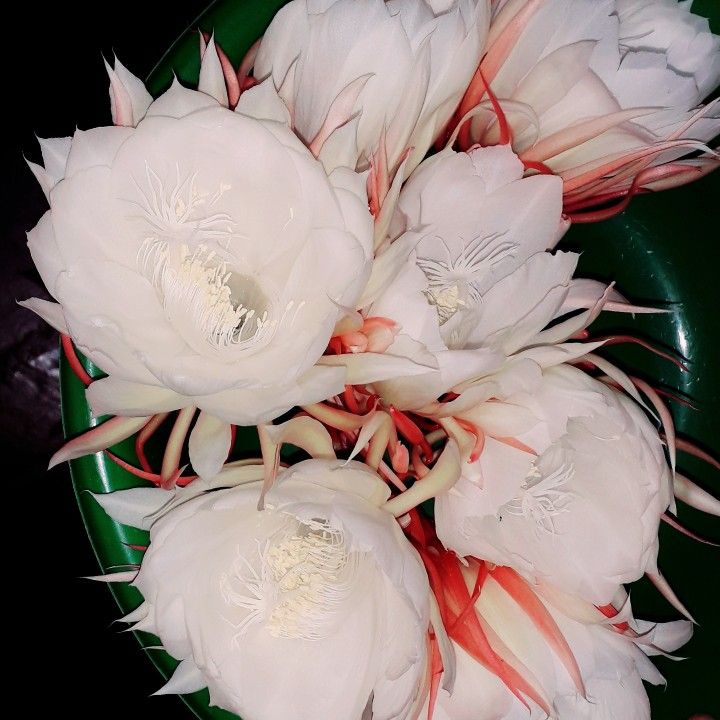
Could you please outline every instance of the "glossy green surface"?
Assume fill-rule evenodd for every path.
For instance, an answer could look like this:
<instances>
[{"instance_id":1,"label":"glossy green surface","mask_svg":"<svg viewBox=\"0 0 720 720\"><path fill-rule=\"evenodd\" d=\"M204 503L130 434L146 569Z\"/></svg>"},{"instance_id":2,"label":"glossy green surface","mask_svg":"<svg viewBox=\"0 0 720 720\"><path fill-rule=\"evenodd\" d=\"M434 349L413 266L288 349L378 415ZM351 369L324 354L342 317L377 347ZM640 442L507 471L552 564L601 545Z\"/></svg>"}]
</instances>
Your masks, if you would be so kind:
<instances>
[{"instance_id":1,"label":"glossy green surface","mask_svg":"<svg viewBox=\"0 0 720 720\"><path fill-rule=\"evenodd\" d=\"M695 404L696 410L670 402L679 432L720 456L720 352L718 310L720 306L718 232L720 192L720 173L698 183L654 197L646 196L635 199L629 210L616 219L595 225L573 227L564 242L566 248L583 250L579 275L617 281L618 288L633 300L667 307L671 313L633 318L609 315L596 322L597 334L619 331L655 340L667 348L676 348L687 360L690 372L684 374L671 364L637 348L610 349L605 354L619 360L623 367L665 388L681 392ZM719 715L717 647L720 642L720 550L699 544L663 527L660 567L702 625L682 654L690 658L680 664L660 658L658 664L668 680L668 688L650 690L656 720L680 720L701 712ZM194 83L199 69L196 26L215 31L218 41L236 64L262 31L284 0L223 0L213 3L193 27L166 53L150 78L149 87L155 95L170 83L174 71L183 82ZM142 555L128 546L147 542L146 533L112 523L87 492L108 492L137 484L136 479L99 454L70 463L77 500L101 568L138 563ZM65 436L75 436L93 422L79 382L63 363L61 379ZM676 615L651 588L640 582L632 591L637 614L654 619L669 619ZM720 523L682 506L679 519L698 533L720 541ZM720 475L681 455L679 467L716 493L720 493ZM185 698L190 707L199 717L218 719L235 717L208 706L206 691ZM135 590L124 585L111 588L123 613L132 610L142 600ZM695 2L696 11L712 16L716 33L720 24L720 9L714 0ZM170 674L176 663L161 651L148 652L163 676ZM131 442L116 447L116 453L129 460L135 460ZM256 444L249 430L239 435L237 444L248 449ZM143 645L157 645L155 638L140 634Z\"/></svg>"}]
</instances>

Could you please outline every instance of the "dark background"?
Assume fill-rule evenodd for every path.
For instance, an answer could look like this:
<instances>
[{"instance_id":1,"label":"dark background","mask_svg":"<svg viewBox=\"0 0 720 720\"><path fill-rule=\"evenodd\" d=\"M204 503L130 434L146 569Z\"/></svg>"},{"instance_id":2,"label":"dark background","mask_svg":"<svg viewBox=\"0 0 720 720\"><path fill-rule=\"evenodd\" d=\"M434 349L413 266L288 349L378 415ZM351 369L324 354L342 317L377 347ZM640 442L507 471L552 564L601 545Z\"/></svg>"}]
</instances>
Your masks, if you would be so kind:
<instances>
[{"instance_id":1,"label":"dark background","mask_svg":"<svg viewBox=\"0 0 720 720\"><path fill-rule=\"evenodd\" d=\"M4 468L2 505L5 522L3 642L6 664L17 677L5 677L6 700L25 703L19 714L37 718L59 711L70 711L75 718L138 718L188 717L188 711L176 697L149 697L163 682L130 635L111 623L119 611L106 587L80 578L98 572L74 499L66 464L46 473L48 458L62 442L59 408L57 334L14 301L32 296L47 297L25 247L25 234L45 212L45 199L22 157L38 161L40 156L34 136L65 136L80 128L110 124L107 80L101 54L111 59L113 51L138 76L145 78L166 48L193 22L208 1L126 0L122 3L97 3L84 9L81 3L15 3L12 26L5 24L2 54L2 164L0 168L0 288L0 449ZM28 696L17 687L18 683L37 691Z\"/></svg>"}]
</instances>

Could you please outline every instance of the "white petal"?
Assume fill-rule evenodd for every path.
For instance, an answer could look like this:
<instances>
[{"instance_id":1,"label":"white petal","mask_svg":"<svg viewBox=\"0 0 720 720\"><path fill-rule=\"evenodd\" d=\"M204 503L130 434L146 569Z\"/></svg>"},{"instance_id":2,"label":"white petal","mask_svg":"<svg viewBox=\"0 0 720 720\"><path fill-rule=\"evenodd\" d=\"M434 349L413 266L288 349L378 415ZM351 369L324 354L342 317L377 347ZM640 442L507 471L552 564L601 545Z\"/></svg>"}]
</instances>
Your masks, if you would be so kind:
<instances>
[{"instance_id":1,"label":"white petal","mask_svg":"<svg viewBox=\"0 0 720 720\"><path fill-rule=\"evenodd\" d=\"M271 80L267 79L255 86L244 91L234 111L257 119L270 120L286 124L290 124L290 116L286 107L279 96Z\"/></svg>"},{"instance_id":2,"label":"white petal","mask_svg":"<svg viewBox=\"0 0 720 720\"><path fill-rule=\"evenodd\" d=\"M377 300L393 281L407 261L410 254L420 240L420 236L412 231L404 234L394 242L374 260L370 277L358 304L361 309L367 307Z\"/></svg>"},{"instance_id":3,"label":"white petal","mask_svg":"<svg viewBox=\"0 0 720 720\"><path fill-rule=\"evenodd\" d=\"M519 359L524 358L529 359L537 363L541 368L546 368L563 363L568 363L581 358L604 344L604 340L593 343L567 342L554 345L546 345L529 348L514 355L514 357Z\"/></svg>"},{"instance_id":4,"label":"white petal","mask_svg":"<svg viewBox=\"0 0 720 720\"><path fill-rule=\"evenodd\" d=\"M50 192L55 184L53 178L47 173L43 167L31 161L26 160L27 165L35 177L43 192L46 198L49 201Z\"/></svg>"},{"instance_id":5,"label":"white petal","mask_svg":"<svg viewBox=\"0 0 720 720\"><path fill-rule=\"evenodd\" d=\"M67 163L65 178L69 179L74 175L95 165L110 166L115 158L122 144L133 135L134 129L130 127L96 127L85 131L76 129Z\"/></svg>"},{"instance_id":6,"label":"white petal","mask_svg":"<svg viewBox=\"0 0 720 720\"><path fill-rule=\"evenodd\" d=\"M94 499L112 519L119 523L141 529L148 530L151 524L151 517L170 501L175 492L156 488L133 488L102 494L91 493Z\"/></svg>"},{"instance_id":7,"label":"white petal","mask_svg":"<svg viewBox=\"0 0 720 720\"><path fill-rule=\"evenodd\" d=\"M147 112L146 117L166 116L176 118L180 118L199 110L219 106L214 98L207 94L188 89L182 86L176 77L170 88L151 104Z\"/></svg>"},{"instance_id":8,"label":"white petal","mask_svg":"<svg viewBox=\"0 0 720 720\"><path fill-rule=\"evenodd\" d=\"M149 611L149 606L144 602L135 609L115 622L121 622L131 624L141 621L147 618Z\"/></svg>"},{"instance_id":9,"label":"white petal","mask_svg":"<svg viewBox=\"0 0 720 720\"><path fill-rule=\"evenodd\" d=\"M104 61L106 70L110 81L109 90L112 120L115 126L134 127L136 123L133 116L133 109L130 94L117 74L106 61Z\"/></svg>"},{"instance_id":10,"label":"white petal","mask_svg":"<svg viewBox=\"0 0 720 720\"><path fill-rule=\"evenodd\" d=\"M423 345L404 335L399 335L391 347L384 353L365 353L334 355L325 355L319 359L318 365L329 367L343 367L347 370L346 384L363 384L385 380L391 378L424 374L437 367L437 361L434 355L427 352Z\"/></svg>"},{"instance_id":11,"label":"white petal","mask_svg":"<svg viewBox=\"0 0 720 720\"><path fill-rule=\"evenodd\" d=\"M115 57L114 66L115 73L125 89L129 97L132 110L133 120L135 127L145 115L153 99L142 81L132 73Z\"/></svg>"},{"instance_id":12,"label":"white petal","mask_svg":"<svg viewBox=\"0 0 720 720\"><path fill-rule=\"evenodd\" d=\"M213 35L208 43L202 58L199 76L198 86L198 90L211 96L222 106L228 107L228 98L227 89L219 56L217 50L215 40Z\"/></svg>"},{"instance_id":13,"label":"white petal","mask_svg":"<svg viewBox=\"0 0 720 720\"><path fill-rule=\"evenodd\" d=\"M507 145L499 145L492 147L475 149L468 153L478 177L482 179L485 185L485 192L490 195L499 189L522 178L524 171L523 164Z\"/></svg>"},{"instance_id":14,"label":"white petal","mask_svg":"<svg viewBox=\"0 0 720 720\"><path fill-rule=\"evenodd\" d=\"M30 298L27 300L18 302L19 305L33 311L46 322L59 332L63 334L69 334L62 308L60 304L51 302L38 298Z\"/></svg>"},{"instance_id":15,"label":"white petal","mask_svg":"<svg viewBox=\"0 0 720 720\"><path fill-rule=\"evenodd\" d=\"M269 422L296 406L311 404L324 400L342 392L346 383L346 370L341 367L316 367L312 368L292 384L284 386L231 389L214 395L196 396L193 400L198 407L231 423L246 426Z\"/></svg>"},{"instance_id":16,"label":"white petal","mask_svg":"<svg viewBox=\"0 0 720 720\"><path fill-rule=\"evenodd\" d=\"M189 659L184 659L178 666L170 679L160 690L156 691L153 695L182 694L186 694L193 693L206 687L207 683L202 673L194 662Z\"/></svg>"},{"instance_id":17,"label":"white petal","mask_svg":"<svg viewBox=\"0 0 720 720\"><path fill-rule=\"evenodd\" d=\"M107 414L131 416L149 415L179 409L193 403L186 398L166 388L127 381L116 377L106 377L92 383L86 390L86 397L96 417Z\"/></svg>"},{"instance_id":18,"label":"white petal","mask_svg":"<svg viewBox=\"0 0 720 720\"><path fill-rule=\"evenodd\" d=\"M535 344L537 334L554 318L564 299L579 256L573 253L558 253L554 255L538 252L511 274L502 279L492 287L484 297L484 311L469 338L469 345L499 347L509 354L518 350L531 341ZM506 302L509 297L516 299L513 303Z\"/></svg>"},{"instance_id":19,"label":"white petal","mask_svg":"<svg viewBox=\"0 0 720 720\"><path fill-rule=\"evenodd\" d=\"M72 140L72 137L52 138L38 138L43 158L43 163L45 171L53 180L56 183L64 177Z\"/></svg>"},{"instance_id":20,"label":"white petal","mask_svg":"<svg viewBox=\"0 0 720 720\"><path fill-rule=\"evenodd\" d=\"M230 424L205 412L201 412L190 435L189 442L190 461L196 473L203 478L211 478L218 474L228 456L231 447L232 431Z\"/></svg>"},{"instance_id":21,"label":"white petal","mask_svg":"<svg viewBox=\"0 0 720 720\"><path fill-rule=\"evenodd\" d=\"M42 217L35 227L27 233L27 244L34 263L48 291L54 296L56 281L60 274L65 268L65 263L56 240L52 220L52 214L49 210Z\"/></svg>"}]
</instances>

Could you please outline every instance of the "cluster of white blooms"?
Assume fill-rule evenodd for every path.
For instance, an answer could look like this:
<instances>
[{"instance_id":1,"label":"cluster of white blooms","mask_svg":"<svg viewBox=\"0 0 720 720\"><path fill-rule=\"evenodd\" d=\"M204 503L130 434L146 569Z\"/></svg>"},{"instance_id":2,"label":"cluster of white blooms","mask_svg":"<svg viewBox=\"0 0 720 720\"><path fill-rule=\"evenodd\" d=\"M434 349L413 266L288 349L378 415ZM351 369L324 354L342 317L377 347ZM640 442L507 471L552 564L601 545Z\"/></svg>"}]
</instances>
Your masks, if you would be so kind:
<instances>
[{"instance_id":1,"label":"cluster of white blooms","mask_svg":"<svg viewBox=\"0 0 720 720\"><path fill-rule=\"evenodd\" d=\"M93 414L117 416L61 448L55 462L102 450L142 429L148 437L170 413L178 411L159 474L143 459L142 477L163 487L121 491L97 498L113 519L151 531L140 570L114 578L132 581L146 601L126 619L155 634L180 665L163 692L188 693L208 686L212 703L250 720L330 718L334 720L511 720L541 717L643 720L651 715L642 681L662 682L647 655L673 651L690 637L687 621L653 625L634 619L624 586L647 574L678 609L683 609L658 570L658 525L678 498L719 515L720 504L675 472L673 434L655 391L598 357L586 329L602 310L640 312L610 285L574 277L578 254L555 249L574 218L600 219L623 208L636 192L684 183L718 166L717 156L704 145L720 130L717 104L700 105L720 84L720 40L682 1L648 0L292 0L279 12L238 76L214 40L204 40L198 90L175 83L155 100L121 63L109 69L113 125L41 142L43 166L30 164L51 206L27 238L30 252L52 299L24 301L106 374L86 388ZM228 462L236 426L257 425L263 459ZM281 445L300 447L314 458L280 469ZM182 489L180 459L186 437L193 471ZM662 438L639 391L655 406L667 433ZM418 505L435 500L432 518Z\"/></svg>"}]
</instances>

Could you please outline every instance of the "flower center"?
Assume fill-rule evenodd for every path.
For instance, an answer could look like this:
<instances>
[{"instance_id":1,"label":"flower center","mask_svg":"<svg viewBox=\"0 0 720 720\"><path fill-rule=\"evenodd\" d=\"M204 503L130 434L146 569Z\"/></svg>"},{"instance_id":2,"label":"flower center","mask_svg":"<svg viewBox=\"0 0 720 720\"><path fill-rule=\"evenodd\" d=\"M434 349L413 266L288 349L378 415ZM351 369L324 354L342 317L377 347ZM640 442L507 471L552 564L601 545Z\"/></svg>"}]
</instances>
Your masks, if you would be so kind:
<instances>
[{"instance_id":1,"label":"flower center","mask_svg":"<svg viewBox=\"0 0 720 720\"><path fill-rule=\"evenodd\" d=\"M482 302L482 296L489 286L493 271L497 265L507 258L512 257L517 246L509 241L499 241L502 235L494 233L487 236L477 237L454 256L446 243L442 242L446 255L444 259L417 256L416 263L428 279L428 288L423 291L429 304L435 306L441 327L462 307L474 308Z\"/></svg>"},{"instance_id":2,"label":"flower center","mask_svg":"<svg viewBox=\"0 0 720 720\"><path fill-rule=\"evenodd\" d=\"M255 346L271 329L272 304L263 291L256 279L249 275L230 271L227 261L222 260L203 243L193 250L185 243L177 245L150 236L144 243L139 258L139 264L143 273L153 284L169 320L193 347L204 344L217 349Z\"/></svg>"},{"instance_id":3,"label":"flower center","mask_svg":"<svg viewBox=\"0 0 720 720\"><path fill-rule=\"evenodd\" d=\"M255 277L232 268L228 259L230 243L236 235L232 218L226 213L217 211L217 205L231 186L220 183L214 193L200 189L196 173L184 175L176 165L174 179L163 178L146 163L144 180L136 183L140 199L133 203L141 209L146 232L137 260L140 271L153 285L168 319L192 348L201 353L232 349L241 350L256 349L263 340L269 338L274 322L273 304Z\"/></svg>"},{"instance_id":4,"label":"flower center","mask_svg":"<svg viewBox=\"0 0 720 720\"><path fill-rule=\"evenodd\" d=\"M245 558L238 558L231 572L222 579L223 595L228 604L246 608L249 612L237 628L239 638L250 626L262 622L273 637L313 640L323 639L331 633L341 605L349 596L354 586L358 565L358 554L349 552L343 530L331 528L325 520L294 521L292 531L285 530L269 540L263 549L258 548L260 567L258 572Z\"/></svg>"},{"instance_id":5,"label":"flower center","mask_svg":"<svg viewBox=\"0 0 720 720\"><path fill-rule=\"evenodd\" d=\"M516 497L504 506L505 512L534 521L539 529L549 533L555 533L553 518L560 513L568 511L567 505L569 498L569 492L563 488L572 478L574 474L574 466L570 463L563 463L545 477L533 462L524 482L521 486Z\"/></svg>"}]
</instances>

